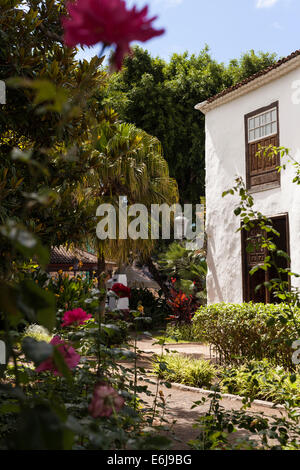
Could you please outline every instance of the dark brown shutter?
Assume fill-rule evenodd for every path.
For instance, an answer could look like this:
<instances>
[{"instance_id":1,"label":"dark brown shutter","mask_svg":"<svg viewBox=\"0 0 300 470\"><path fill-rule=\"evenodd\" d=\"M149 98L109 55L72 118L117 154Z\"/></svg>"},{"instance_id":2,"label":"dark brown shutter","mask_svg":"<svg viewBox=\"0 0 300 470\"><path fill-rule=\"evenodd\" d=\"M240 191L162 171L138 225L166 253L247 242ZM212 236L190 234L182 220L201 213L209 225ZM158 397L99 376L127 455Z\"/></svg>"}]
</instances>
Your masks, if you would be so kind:
<instances>
[{"instance_id":1,"label":"dark brown shutter","mask_svg":"<svg viewBox=\"0 0 300 470\"><path fill-rule=\"evenodd\" d=\"M246 148L246 159L247 181L247 185L248 189L258 187L270 183L274 183L280 185L280 174L276 168L280 165L280 156L271 156L271 153L264 155L264 151L269 145L279 147L280 144L279 139L279 118L278 101L269 106L264 108L262 108L245 116ZM267 111L275 107L277 110L277 134L261 139L257 141L248 143L248 119L258 114L259 114Z\"/></svg>"},{"instance_id":2,"label":"dark brown shutter","mask_svg":"<svg viewBox=\"0 0 300 470\"><path fill-rule=\"evenodd\" d=\"M268 156L268 154L264 155L264 149L270 145L278 147L279 145L279 141L278 134L273 136L248 144L249 148L248 152L249 160L248 164L249 172L249 179L250 187L261 185L267 183L276 182L280 182L280 174L276 168L280 163L280 156Z\"/></svg>"}]
</instances>

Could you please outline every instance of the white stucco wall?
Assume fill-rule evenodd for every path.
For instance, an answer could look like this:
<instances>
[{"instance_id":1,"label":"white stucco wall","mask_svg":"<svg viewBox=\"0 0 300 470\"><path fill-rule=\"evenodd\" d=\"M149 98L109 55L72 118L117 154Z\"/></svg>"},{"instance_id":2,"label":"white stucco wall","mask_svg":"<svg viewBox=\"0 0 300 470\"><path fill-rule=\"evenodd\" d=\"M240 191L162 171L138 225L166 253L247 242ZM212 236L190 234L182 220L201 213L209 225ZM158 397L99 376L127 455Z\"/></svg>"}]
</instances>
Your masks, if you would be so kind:
<instances>
[{"instance_id":1,"label":"white stucco wall","mask_svg":"<svg viewBox=\"0 0 300 470\"><path fill-rule=\"evenodd\" d=\"M279 100L280 145L291 149L291 154L300 162L300 105L293 104L292 97L296 90L291 88L295 80L300 80L300 67L280 78L230 102L222 105L206 113L206 187L207 221L206 229L208 238L208 265L209 269L207 279L208 303L224 302L243 302L242 274L241 233L236 231L240 225L240 219L232 213L239 199L230 195L222 199L222 193L233 186L235 177L240 175L246 181L246 171L244 115ZM300 274L300 187L292 183L294 170L290 163L287 170L281 173L281 187L253 194L256 208L269 217L285 213L289 213L291 266L292 271ZM300 287L300 279L293 281L293 285Z\"/></svg>"}]
</instances>

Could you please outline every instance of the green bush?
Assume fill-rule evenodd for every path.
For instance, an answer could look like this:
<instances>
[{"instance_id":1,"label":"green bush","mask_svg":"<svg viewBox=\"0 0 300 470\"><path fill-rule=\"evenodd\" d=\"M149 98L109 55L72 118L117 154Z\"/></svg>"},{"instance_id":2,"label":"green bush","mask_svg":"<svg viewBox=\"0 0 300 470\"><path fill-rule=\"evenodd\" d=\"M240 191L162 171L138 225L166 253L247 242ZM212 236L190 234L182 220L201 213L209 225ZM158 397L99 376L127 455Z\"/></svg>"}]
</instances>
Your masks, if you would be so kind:
<instances>
[{"instance_id":1,"label":"green bush","mask_svg":"<svg viewBox=\"0 0 300 470\"><path fill-rule=\"evenodd\" d=\"M238 363L247 360L261 360L265 358L272 360L277 364L289 369L293 369L291 344L299 338L297 332L300 327L300 309L295 308L296 324L287 318L287 306L283 304L269 305L248 303L240 304L227 304L223 303L200 308L195 315L193 321L193 330L195 338L215 346L218 352L225 363Z\"/></svg>"},{"instance_id":2,"label":"green bush","mask_svg":"<svg viewBox=\"0 0 300 470\"><path fill-rule=\"evenodd\" d=\"M184 341L193 342L195 341L193 333L193 329L192 325L187 324L177 325L173 325L169 324L166 329L166 334L167 338L173 339L179 341L177 342Z\"/></svg>"},{"instance_id":3,"label":"green bush","mask_svg":"<svg viewBox=\"0 0 300 470\"><path fill-rule=\"evenodd\" d=\"M228 393L237 394L242 396L271 401L277 403L284 403L292 399L294 406L300 406L300 374L291 376L283 367L273 365L266 359L262 361L252 361L242 366L229 368L222 371L221 392Z\"/></svg>"},{"instance_id":4,"label":"green bush","mask_svg":"<svg viewBox=\"0 0 300 470\"><path fill-rule=\"evenodd\" d=\"M208 361L190 358L179 354L168 354L164 356L163 366L155 363L154 372L164 379L170 382L184 384L190 386L202 388L202 387L209 388L211 387L217 375L217 368Z\"/></svg>"},{"instance_id":5,"label":"green bush","mask_svg":"<svg viewBox=\"0 0 300 470\"><path fill-rule=\"evenodd\" d=\"M114 318L113 313L107 313L105 320L105 324L113 327L113 330L108 334L104 333L105 338L105 342L107 346L113 346L121 345L127 342L129 338L129 329L131 324L124 320L118 318Z\"/></svg>"}]
</instances>

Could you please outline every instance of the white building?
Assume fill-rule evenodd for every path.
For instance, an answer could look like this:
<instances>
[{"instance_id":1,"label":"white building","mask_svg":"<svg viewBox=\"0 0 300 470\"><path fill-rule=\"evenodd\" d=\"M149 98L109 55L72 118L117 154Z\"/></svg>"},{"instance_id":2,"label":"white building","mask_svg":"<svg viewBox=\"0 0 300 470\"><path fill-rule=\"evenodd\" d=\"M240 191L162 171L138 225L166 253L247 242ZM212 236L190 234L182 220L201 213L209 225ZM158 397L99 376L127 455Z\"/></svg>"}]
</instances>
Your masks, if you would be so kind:
<instances>
[{"instance_id":1,"label":"white building","mask_svg":"<svg viewBox=\"0 0 300 470\"><path fill-rule=\"evenodd\" d=\"M296 169L289 163L286 170L280 173L275 169L279 161L255 157L259 146L267 146L272 145L288 147L291 155L300 163L300 51L297 51L274 65L237 85L226 90L195 107L206 115L206 182L208 265L207 287L209 303L226 302L259 301L270 302L269 293L263 288L255 294L255 286L264 281L266 275L261 269L253 276L249 276L249 270L260 261L261 253L257 252L250 254L245 251L246 242L241 232L237 232L241 222L233 212L239 200L236 196L221 197L223 192L233 187L236 176L242 176L254 198L255 208L272 219L275 226L281 235L277 244L291 255L291 272L300 273L300 187L291 182ZM293 285L300 287L300 279L293 279Z\"/></svg>"}]
</instances>

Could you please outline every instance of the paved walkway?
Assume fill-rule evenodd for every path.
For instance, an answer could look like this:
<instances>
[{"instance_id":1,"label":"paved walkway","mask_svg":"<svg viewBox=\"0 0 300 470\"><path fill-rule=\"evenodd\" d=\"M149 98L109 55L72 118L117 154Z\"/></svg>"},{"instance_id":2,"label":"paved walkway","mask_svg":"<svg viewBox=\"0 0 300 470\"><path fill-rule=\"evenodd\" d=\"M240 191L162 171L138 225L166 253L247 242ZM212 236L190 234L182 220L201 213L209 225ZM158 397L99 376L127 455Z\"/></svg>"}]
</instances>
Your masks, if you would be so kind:
<instances>
[{"instance_id":1,"label":"paved walkway","mask_svg":"<svg viewBox=\"0 0 300 470\"><path fill-rule=\"evenodd\" d=\"M176 437L172 448L175 450L185 450L190 448L187 444L188 441L197 437L198 431L192 427L198 417L207 412L209 408L209 402L194 409L191 409L193 403L201 400L205 395L194 391L186 390L182 390L175 387L168 389L164 386L160 386L159 390L163 392L167 404L166 417L170 424L175 420L174 432ZM210 359L210 350L206 345L193 343L191 344L167 344L164 348L197 358ZM154 353L159 354L161 351L161 345L153 345L156 339L147 339L138 340L138 348L142 351L141 358L139 365L145 367L151 373L151 359ZM272 409L256 405L252 405L251 411L256 412L261 412L268 416L278 416L282 413L278 410ZM243 406L241 402L228 399L221 399L221 405L227 410L238 410ZM145 394L142 398L150 405L153 401L153 397L148 398ZM154 393L156 389L155 385L147 383L148 389ZM240 431L235 434L235 438L240 438L245 435L245 431Z\"/></svg>"},{"instance_id":2,"label":"paved walkway","mask_svg":"<svg viewBox=\"0 0 300 470\"><path fill-rule=\"evenodd\" d=\"M197 343L176 343L172 344L166 344L163 348L171 351L176 352L199 359L215 360L215 355L212 353L210 353L210 349L208 345ZM160 354L162 349L162 345L154 344L157 341L155 339L143 338L137 342L137 347L145 353L153 353Z\"/></svg>"}]
</instances>

